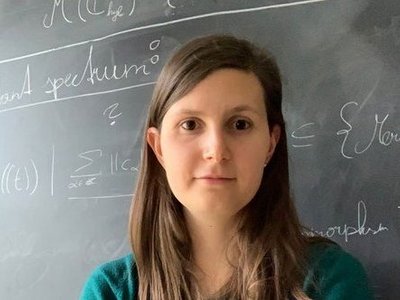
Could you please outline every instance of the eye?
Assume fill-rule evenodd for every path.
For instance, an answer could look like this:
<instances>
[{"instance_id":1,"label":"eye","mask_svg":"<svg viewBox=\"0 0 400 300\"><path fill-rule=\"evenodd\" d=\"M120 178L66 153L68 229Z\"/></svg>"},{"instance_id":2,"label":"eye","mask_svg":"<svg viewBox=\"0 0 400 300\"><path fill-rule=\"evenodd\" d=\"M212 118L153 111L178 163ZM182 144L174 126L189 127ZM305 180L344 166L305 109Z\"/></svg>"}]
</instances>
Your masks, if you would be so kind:
<instances>
[{"instance_id":1,"label":"eye","mask_svg":"<svg viewBox=\"0 0 400 300\"><path fill-rule=\"evenodd\" d=\"M235 130L245 130L250 128L251 127L251 123L249 121L242 119L238 119L233 122L233 126Z\"/></svg>"},{"instance_id":2,"label":"eye","mask_svg":"<svg viewBox=\"0 0 400 300\"><path fill-rule=\"evenodd\" d=\"M196 129L197 125L196 121L194 120L187 120L183 122L182 122L180 126L184 129L187 130L191 131Z\"/></svg>"}]
</instances>

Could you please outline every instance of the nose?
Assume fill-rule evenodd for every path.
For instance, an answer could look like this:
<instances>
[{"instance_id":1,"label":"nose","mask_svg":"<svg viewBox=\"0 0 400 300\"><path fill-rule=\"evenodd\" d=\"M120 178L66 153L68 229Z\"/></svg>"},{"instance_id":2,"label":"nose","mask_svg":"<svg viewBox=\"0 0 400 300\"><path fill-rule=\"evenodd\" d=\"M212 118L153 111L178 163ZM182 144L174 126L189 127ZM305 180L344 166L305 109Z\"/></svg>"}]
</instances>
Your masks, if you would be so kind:
<instances>
[{"instance_id":1,"label":"nose","mask_svg":"<svg viewBox=\"0 0 400 300\"><path fill-rule=\"evenodd\" d=\"M220 129L209 129L204 135L203 158L209 161L220 162L230 159L231 154L230 153L226 134Z\"/></svg>"}]
</instances>

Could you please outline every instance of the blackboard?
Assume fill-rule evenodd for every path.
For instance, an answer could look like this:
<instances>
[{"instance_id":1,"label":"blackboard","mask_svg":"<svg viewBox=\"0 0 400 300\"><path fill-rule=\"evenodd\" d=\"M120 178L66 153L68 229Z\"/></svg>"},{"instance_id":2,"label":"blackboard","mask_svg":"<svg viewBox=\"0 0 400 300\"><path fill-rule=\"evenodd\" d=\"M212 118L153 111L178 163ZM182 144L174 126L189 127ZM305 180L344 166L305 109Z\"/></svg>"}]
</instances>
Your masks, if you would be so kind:
<instances>
[{"instance_id":1,"label":"blackboard","mask_svg":"<svg viewBox=\"0 0 400 300\"><path fill-rule=\"evenodd\" d=\"M284 82L284 108L287 124L292 190L303 224L333 239L362 261L367 270L377 299L397 299L400 292L400 121L400 2L396 0L221 1L217 0L128 0L122 1L88 0L18 1L4 0L0 7L0 299L76 299L87 276L97 264L124 255L130 251L127 235L128 211L138 168L143 121L155 81L162 66L173 50L194 37L215 33L225 33L248 39L272 51L281 68Z\"/></svg>"}]
</instances>

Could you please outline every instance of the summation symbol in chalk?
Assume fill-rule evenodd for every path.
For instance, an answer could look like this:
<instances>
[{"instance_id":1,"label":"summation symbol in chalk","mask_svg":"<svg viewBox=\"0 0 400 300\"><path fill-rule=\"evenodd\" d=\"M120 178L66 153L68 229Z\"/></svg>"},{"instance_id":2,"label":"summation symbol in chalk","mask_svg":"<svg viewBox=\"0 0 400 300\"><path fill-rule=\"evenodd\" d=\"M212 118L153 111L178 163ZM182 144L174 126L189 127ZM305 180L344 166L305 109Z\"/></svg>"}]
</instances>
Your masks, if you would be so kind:
<instances>
[{"instance_id":1,"label":"summation symbol in chalk","mask_svg":"<svg viewBox=\"0 0 400 300\"><path fill-rule=\"evenodd\" d=\"M300 144L292 144L292 146L296 148L300 148L311 147L313 144L310 143L310 140L314 138L316 136L313 134L309 135L305 135L304 131L308 128L311 127L312 127L316 124L311 122L312 123L307 123L302 125L296 129L291 133L291 137L295 139L300 142L302 143Z\"/></svg>"},{"instance_id":2,"label":"summation symbol in chalk","mask_svg":"<svg viewBox=\"0 0 400 300\"><path fill-rule=\"evenodd\" d=\"M110 124L111 126L115 125L116 121L114 120L123 114L121 113L117 113L116 111L119 105L119 103L115 103L107 107L103 113L103 114L105 117L107 113L108 115L109 120L112 120Z\"/></svg>"},{"instance_id":3,"label":"summation symbol in chalk","mask_svg":"<svg viewBox=\"0 0 400 300\"><path fill-rule=\"evenodd\" d=\"M1 176L0 189L1 193L10 195L15 192L28 192L30 196L35 192L38 186L39 179L38 172L37 168L32 158L27 166L19 167L16 165L9 162L4 169Z\"/></svg>"}]
</instances>

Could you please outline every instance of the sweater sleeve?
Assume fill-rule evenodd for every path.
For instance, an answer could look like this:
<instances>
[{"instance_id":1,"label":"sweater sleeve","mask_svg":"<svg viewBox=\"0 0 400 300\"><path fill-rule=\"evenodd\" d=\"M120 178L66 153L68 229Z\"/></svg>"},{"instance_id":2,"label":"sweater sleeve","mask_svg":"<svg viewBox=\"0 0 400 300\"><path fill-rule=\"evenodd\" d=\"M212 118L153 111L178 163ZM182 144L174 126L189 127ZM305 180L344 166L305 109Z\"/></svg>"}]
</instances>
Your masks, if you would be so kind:
<instances>
[{"instance_id":1,"label":"sweater sleeve","mask_svg":"<svg viewBox=\"0 0 400 300\"><path fill-rule=\"evenodd\" d=\"M361 263L348 253L342 250L338 245L333 244L322 246L314 246L311 257L310 268L304 283L304 289L308 296L315 300L345 300L349 299L356 300L372 300L373 298L369 285L366 273Z\"/></svg>"},{"instance_id":2,"label":"sweater sleeve","mask_svg":"<svg viewBox=\"0 0 400 300\"><path fill-rule=\"evenodd\" d=\"M131 300L135 299L136 288L137 284L136 279L136 269L132 259L132 255L122 258L99 266L94 270L85 283L80 296L80 300Z\"/></svg>"},{"instance_id":3,"label":"sweater sleeve","mask_svg":"<svg viewBox=\"0 0 400 300\"><path fill-rule=\"evenodd\" d=\"M80 300L113 300L117 298L113 294L113 290L108 281L106 276L99 267L95 269L86 282L81 293Z\"/></svg>"}]
</instances>

